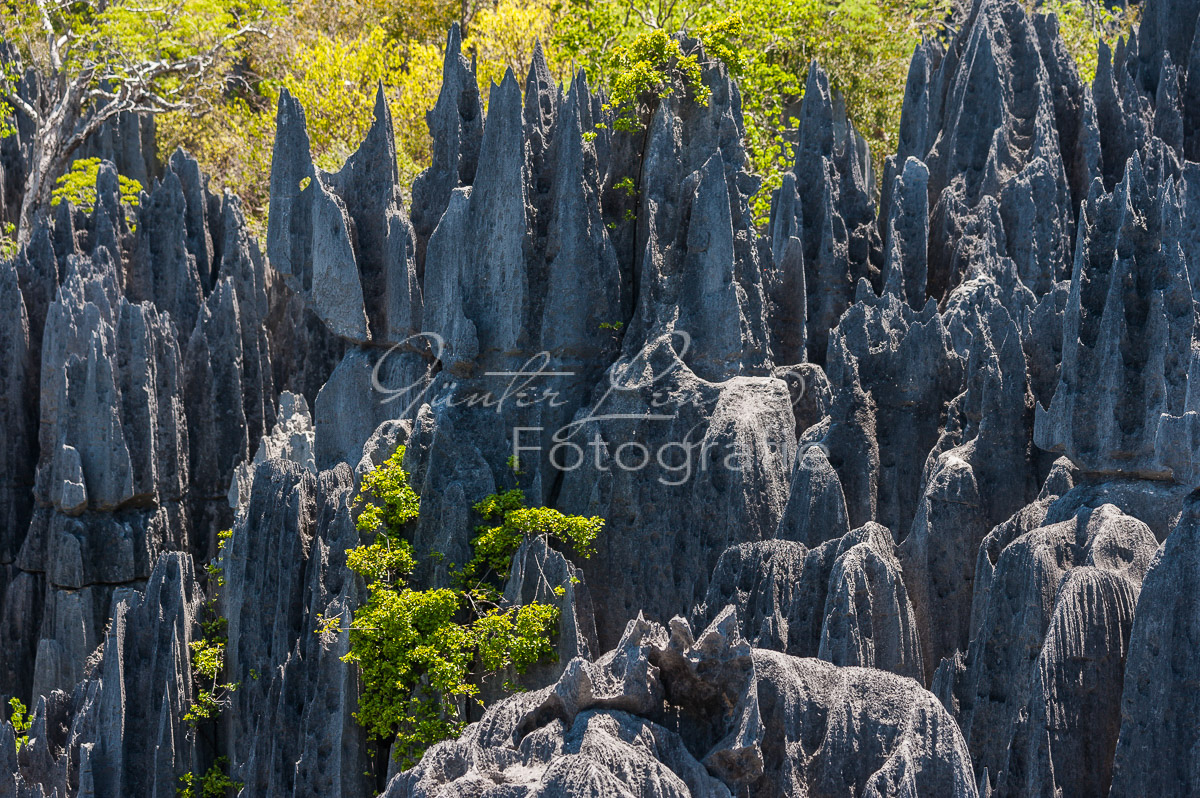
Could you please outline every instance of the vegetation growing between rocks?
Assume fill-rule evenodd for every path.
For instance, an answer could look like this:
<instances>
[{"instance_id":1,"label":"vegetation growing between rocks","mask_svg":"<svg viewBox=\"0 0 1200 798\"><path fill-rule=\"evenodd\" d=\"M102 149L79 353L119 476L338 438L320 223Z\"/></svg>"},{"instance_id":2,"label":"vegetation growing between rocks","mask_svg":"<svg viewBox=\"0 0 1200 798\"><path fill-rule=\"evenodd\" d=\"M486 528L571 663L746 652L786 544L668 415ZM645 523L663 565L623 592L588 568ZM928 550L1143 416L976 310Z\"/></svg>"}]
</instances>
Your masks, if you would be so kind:
<instances>
[{"instance_id":1,"label":"vegetation growing between rocks","mask_svg":"<svg viewBox=\"0 0 1200 798\"><path fill-rule=\"evenodd\" d=\"M29 715L25 706L21 700L13 696L8 702L11 710L9 721L13 727L16 737L16 747L19 752L28 742L28 732L32 724L32 719Z\"/></svg>"},{"instance_id":2,"label":"vegetation growing between rocks","mask_svg":"<svg viewBox=\"0 0 1200 798\"><path fill-rule=\"evenodd\" d=\"M177 792L178 798L224 798L231 793L236 794L243 785L230 778L225 771L228 766L228 758L219 756L202 776L189 772L183 776L181 785Z\"/></svg>"},{"instance_id":3,"label":"vegetation growing between rocks","mask_svg":"<svg viewBox=\"0 0 1200 798\"><path fill-rule=\"evenodd\" d=\"M514 556L526 536L568 542L581 556L588 557L604 520L566 515L549 508L525 508L523 493L517 489L486 497L474 507L484 521L472 543L473 558L460 568L450 563L450 586L418 589L409 583L418 564L415 549L404 533L419 514L419 501L403 468L404 446L364 477L359 495L363 504L357 520L358 529L371 540L347 552L347 566L366 580L368 597L349 623L350 652L343 659L358 666L363 678L357 718L372 738L385 743L394 739L393 752L405 768L414 764L430 745L457 735L465 725L469 702L482 706L480 685L510 668L521 674L532 665L555 657L552 639L559 616L558 608L546 603L513 604L501 595ZM319 634L340 630L342 618L323 619Z\"/></svg>"},{"instance_id":4,"label":"vegetation growing between rocks","mask_svg":"<svg viewBox=\"0 0 1200 798\"><path fill-rule=\"evenodd\" d=\"M90 214L94 209L97 196L97 183L99 175L100 161L99 157L75 160L69 170L58 179L51 195L51 207L56 207L64 200ZM140 206L140 197L143 187L138 180L123 175L118 175L118 190L121 203L131 209ZM137 229L134 221L130 218L131 229Z\"/></svg>"},{"instance_id":5,"label":"vegetation growing between rocks","mask_svg":"<svg viewBox=\"0 0 1200 798\"><path fill-rule=\"evenodd\" d=\"M227 619L221 616L217 608L216 591L225 584L224 573L220 560L232 535L232 529L218 533L218 549L216 557L205 566L212 595L204 604L204 619L201 623L203 634L201 638L190 643L190 661L196 686L196 695L183 720L191 725L193 731L206 721L215 723L228 704L230 694L239 689L240 683L220 681L224 671L227 640ZM218 756L203 776L190 772L183 776L177 794L183 798L220 798L232 792L236 793L243 785L227 776L228 759Z\"/></svg>"},{"instance_id":6,"label":"vegetation growing between rocks","mask_svg":"<svg viewBox=\"0 0 1200 798\"><path fill-rule=\"evenodd\" d=\"M1067 49L1075 60L1082 80L1089 85L1094 80L1097 68L1099 43L1104 40L1112 48L1122 36L1129 39L1140 17L1141 5L1129 5L1123 8L1110 8L1104 4L1085 0L1043 0L1039 5L1029 4L1029 11L1055 15L1058 20L1060 33Z\"/></svg>"}]
</instances>

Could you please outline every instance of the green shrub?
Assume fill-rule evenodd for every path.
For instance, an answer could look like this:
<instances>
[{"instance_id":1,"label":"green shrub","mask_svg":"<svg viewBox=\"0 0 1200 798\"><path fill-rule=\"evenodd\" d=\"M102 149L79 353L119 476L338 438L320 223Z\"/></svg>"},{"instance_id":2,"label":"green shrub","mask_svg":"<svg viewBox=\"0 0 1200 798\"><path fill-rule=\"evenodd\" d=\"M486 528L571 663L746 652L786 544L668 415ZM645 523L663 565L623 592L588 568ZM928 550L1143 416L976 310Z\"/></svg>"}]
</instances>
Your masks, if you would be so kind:
<instances>
[{"instance_id":1,"label":"green shrub","mask_svg":"<svg viewBox=\"0 0 1200 798\"><path fill-rule=\"evenodd\" d=\"M357 665L363 678L357 718L372 738L385 743L394 739L394 752L405 768L415 763L430 745L457 735L465 724L468 701L480 705L480 683L511 667L520 674L535 663L555 657L552 638L559 614L557 607L539 602L513 606L500 595L514 554L525 536L541 536L569 542L585 557L603 525L602 519L567 516L547 508L525 508L523 494L517 489L487 497L474 507L485 520L472 544L474 558L460 570L451 566L453 587L417 589L407 583L418 563L412 544L404 536L406 524L417 518L419 503L403 468L403 446L387 461L364 477L360 495L363 504L356 524L374 539L347 552L347 566L366 581L369 596L348 625L350 649L344 659ZM322 619L318 634L341 630L342 618Z\"/></svg>"},{"instance_id":2,"label":"green shrub","mask_svg":"<svg viewBox=\"0 0 1200 798\"><path fill-rule=\"evenodd\" d=\"M204 619L201 623L203 637L189 644L191 663L196 685L196 695L183 719L194 727L205 721L215 720L228 703L229 696L239 688L240 684L236 682L222 682L221 677L224 669L227 638L227 620L218 613L215 593L217 588L224 585L223 569L220 564L220 559L232 534L231 529L218 533L218 552L214 560L205 566L210 579L210 588L215 595L204 604Z\"/></svg>"},{"instance_id":3,"label":"green shrub","mask_svg":"<svg viewBox=\"0 0 1200 798\"><path fill-rule=\"evenodd\" d=\"M28 742L28 732L32 724L32 719L27 712L25 705L18 698L14 697L8 701L11 711L10 721L16 735L16 746L19 752Z\"/></svg>"},{"instance_id":4,"label":"green shrub","mask_svg":"<svg viewBox=\"0 0 1200 798\"><path fill-rule=\"evenodd\" d=\"M231 793L235 794L242 789L243 784L233 780L226 774L225 769L228 765L228 759L224 757L218 757L203 776L197 777L195 773L190 772L181 777L181 784L177 791L178 798L223 798Z\"/></svg>"}]
</instances>

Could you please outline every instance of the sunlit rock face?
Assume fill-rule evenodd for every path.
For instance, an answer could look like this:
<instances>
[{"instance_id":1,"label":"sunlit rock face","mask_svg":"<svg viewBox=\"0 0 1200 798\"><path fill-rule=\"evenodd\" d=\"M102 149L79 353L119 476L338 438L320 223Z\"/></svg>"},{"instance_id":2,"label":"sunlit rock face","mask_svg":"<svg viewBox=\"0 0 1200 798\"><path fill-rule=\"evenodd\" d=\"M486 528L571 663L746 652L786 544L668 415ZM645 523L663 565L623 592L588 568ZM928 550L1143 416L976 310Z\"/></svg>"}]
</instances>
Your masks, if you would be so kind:
<instances>
[{"instance_id":1,"label":"sunlit rock face","mask_svg":"<svg viewBox=\"0 0 1200 798\"><path fill-rule=\"evenodd\" d=\"M234 196L217 196L186 152L158 161L152 120L129 116L111 123L84 148L103 161L91 212L60 204L0 272L0 693L21 698L34 712L27 745L0 723L0 795L69 796L173 795L181 777L223 759L244 796L886 796L1194 795L1198 790L1194 645L1199 624L1195 497L1200 471L1200 352L1195 305L1200 289L1200 46L1195 3L1146 0L1138 32L1112 49L1102 44L1094 83L1082 84L1053 18L1029 14L1017 0L977 0L945 43L925 42L912 55L898 140L880 175L820 64L810 64L789 167L758 226L738 87L721 64L701 59L707 104L674 94L655 103L637 134L614 130L612 111L581 71L559 85L541 53L482 92L456 27L448 34L441 92L429 115L433 160L403 202L389 105L380 91L366 138L336 173L314 165L304 107L286 91L279 97L267 237L257 243ZM556 660L510 676L526 690L507 697L493 684L466 730L399 774L355 720L360 687L346 632L314 633L324 617L353 617L366 588L346 567L362 477L401 447L422 509L411 530L420 587L445 586L470 553L480 498L519 486L530 503L606 519L590 559L532 538L517 553L504 593L557 606ZM187 658L212 610L228 619L227 673L241 683L214 738L199 739L184 719L199 690ZM30 129L0 143L0 216L19 206ZM117 174L135 176L147 189L136 210L120 203ZM218 598L203 571L227 528ZM37 96L32 73L15 90Z\"/></svg>"}]
</instances>

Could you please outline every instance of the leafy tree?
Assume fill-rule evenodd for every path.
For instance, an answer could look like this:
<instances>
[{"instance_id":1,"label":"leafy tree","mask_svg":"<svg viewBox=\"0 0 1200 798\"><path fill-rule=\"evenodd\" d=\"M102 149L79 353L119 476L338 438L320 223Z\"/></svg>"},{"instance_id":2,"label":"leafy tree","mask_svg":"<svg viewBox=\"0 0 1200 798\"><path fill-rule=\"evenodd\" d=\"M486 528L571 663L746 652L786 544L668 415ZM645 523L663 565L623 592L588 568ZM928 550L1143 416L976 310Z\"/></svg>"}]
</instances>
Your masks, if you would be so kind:
<instances>
[{"instance_id":1,"label":"leafy tree","mask_svg":"<svg viewBox=\"0 0 1200 798\"><path fill-rule=\"evenodd\" d=\"M472 543L473 559L459 570L451 565L453 586L418 589L408 584L418 563L412 545L404 536L405 526L417 518L420 505L403 468L403 446L383 464L364 477L360 494L364 504L357 520L359 530L374 539L348 552L347 566L366 580L369 598L355 613L349 629L350 651L344 658L360 667L363 688L356 717L376 741L395 740L394 750L404 767L414 764L430 745L458 734L465 724L467 702L480 703L480 682L512 666L519 673L539 661L553 657L552 634L559 617L557 607L537 602L516 606L505 601L500 593L514 554L526 536L551 538L570 543L585 557L603 525L602 519L567 516L547 508L526 508L520 489L485 498L474 507L485 521ZM323 619L319 634L341 629L342 618Z\"/></svg>"},{"instance_id":2,"label":"leafy tree","mask_svg":"<svg viewBox=\"0 0 1200 798\"><path fill-rule=\"evenodd\" d=\"M371 0L351 0L332 7L317 0L296 0L271 37L247 41L239 68L248 90L232 95L218 87L210 89L205 102L183 111L164 114L159 120L160 149L168 153L179 145L193 153L217 184L239 195L251 227L263 231L269 199L269 180L278 98L284 87L306 108L312 156L319 167L336 171L359 144L372 122L376 89L381 83L392 113L401 189L406 201L412 180L430 163L432 143L425 118L439 94L447 28L463 6L431 0L398 5ZM554 17L550 0L501 0L469 11L472 22L463 50L475 56L482 97L486 100L489 80L499 81L508 66L523 75L537 40L550 42ZM554 48L546 47L553 70L562 78L566 69Z\"/></svg>"},{"instance_id":3,"label":"leafy tree","mask_svg":"<svg viewBox=\"0 0 1200 798\"><path fill-rule=\"evenodd\" d=\"M723 62L740 84L750 168L764 179L764 187L754 201L755 216L764 222L773 190L791 164L795 123L809 65L815 58L828 73L832 85L844 95L849 118L867 139L877 160L894 151L907 71L912 52L923 36L938 37L951 7L947 0L674 0L565 0L555 30L555 45L586 68L593 80L617 95L619 85L631 77L630 63L620 52L649 31L669 32L684 30L702 41L707 57Z\"/></svg>"},{"instance_id":4,"label":"leafy tree","mask_svg":"<svg viewBox=\"0 0 1200 798\"><path fill-rule=\"evenodd\" d=\"M178 0L172 3L143 3L130 0L77 0L67 3L48 0L10 0L0 23L1 38L16 45L23 59L42 74L43 95L30 102L16 91L17 64L7 62L0 70L0 117L20 113L34 124L30 163L16 235L18 243L27 241L35 220L47 212L56 180L67 171L78 148L107 121L124 112L156 113L187 108L199 101L208 85L221 81L241 42L251 35L265 34L272 19L278 14L280 0Z\"/></svg>"},{"instance_id":5,"label":"leafy tree","mask_svg":"<svg viewBox=\"0 0 1200 798\"><path fill-rule=\"evenodd\" d=\"M1097 68L1099 42L1103 40L1113 47L1121 36L1129 37L1137 23L1140 16L1141 5L1128 5L1122 8L1111 8L1095 0L1044 0L1037 4L1029 4L1030 13L1054 14L1058 18L1060 34L1068 51L1075 59L1081 79L1088 85L1094 80Z\"/></svg>"},{"instance_id":6,"label":"leafy tree","mask_svg":"<svg viewBox=\"0 0 1200 798\"><path fill-rule=\"evenodd\" d=\"M89 158L74 161L69 171L59 177L51 196L51 207L55 207L64 199L88 213L92 212L96 199L96 185L99 174L100 158ZM123 175L118 175L119 200L135 208L140 204L140 194L143 188L141 182Z\"/></svg>"}]
</instances>

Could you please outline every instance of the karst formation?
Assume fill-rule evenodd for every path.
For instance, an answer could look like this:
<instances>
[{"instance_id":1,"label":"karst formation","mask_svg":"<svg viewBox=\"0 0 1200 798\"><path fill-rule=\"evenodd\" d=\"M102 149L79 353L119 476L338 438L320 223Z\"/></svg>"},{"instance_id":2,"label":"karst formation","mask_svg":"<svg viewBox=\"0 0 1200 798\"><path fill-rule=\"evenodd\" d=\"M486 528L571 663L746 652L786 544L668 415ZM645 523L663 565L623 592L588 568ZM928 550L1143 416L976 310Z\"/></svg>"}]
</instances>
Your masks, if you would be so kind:
<instances>
[{"instance_id":1,"label":"karst formation","mask_svg":"<svg viewBox=\"0 0 1200 798\"><path fill-rule=\"evenodd\" d=\"M946 46L927 41L911 57L898 147L879 174L819 63L810 65L791 167L772 197L769 223L755 221L739 90L721 63L703 62L707 104L684 92L660 99L642 130L619 132L583 72L559 86L538 51L525 77L509 73L483 97L456 28L449 30L440 94L429 116L433 164L402 194L387 99L358 150L333 174L313 164L305 107L285 91L278 104L267 229L261 240L248 230L236 196L218 196L186 152L159 159L151 117L123 116L86 145L102 160L93 209L60 203L0 273L0 692L31 707L27 739L0 722L0 797L166 798L220 757L246 798L300 796L956 797L1200 795L1200 492L1200 6L1193 0L1146 0L1136 34L1101 52L1094 82L1083 84L1052 16L1032 15L1016 0L977 0ZM347 568L361 478L402 446L421 512L412 532L423 585L441 585L470 554L476 501L505 487L520 454L519 484L532 503L607 521L590 560L530 540L517 555L506 590L558 605L557 656L407 770L375 747L355 717L361 683L345 629L316 633L322 618L353 613L365 599L364 581ZM212 596L227 625L227 672L237 688L213 735L198 735L184 717L200 689L188 660ZM30 134L17 115L18 133L0 141L0 217L19 210ZM146 188L136 209L120 204L117 174L137 176ZM202 568L220 551L222 589L211 591ZM36 105L40 79L29 71L18 87Z\"/></svg>"}]
</instances>

